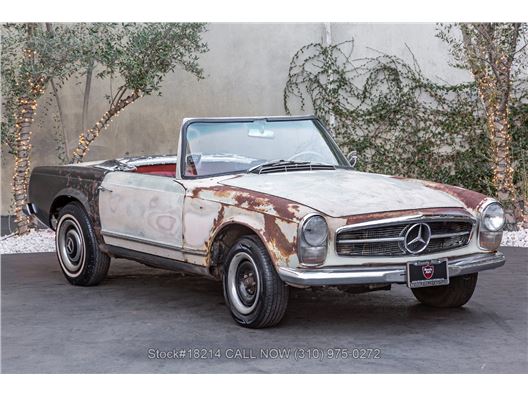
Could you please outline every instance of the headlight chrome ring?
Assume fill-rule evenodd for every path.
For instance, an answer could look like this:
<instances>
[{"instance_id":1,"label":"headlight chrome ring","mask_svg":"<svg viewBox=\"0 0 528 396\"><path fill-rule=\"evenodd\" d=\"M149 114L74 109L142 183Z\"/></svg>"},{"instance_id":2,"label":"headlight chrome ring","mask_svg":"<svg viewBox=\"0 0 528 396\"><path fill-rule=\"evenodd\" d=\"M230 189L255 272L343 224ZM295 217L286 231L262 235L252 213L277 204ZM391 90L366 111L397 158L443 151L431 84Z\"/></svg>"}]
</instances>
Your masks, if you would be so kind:
<instances>
[{"instance_id":1,"label":"headlight chrome ring","mask_svg":"<svg viewBox=\"0 0 528 396\"><path fill-rule=\"evenodd\" d=\"M496 232L501 231L504 226L505 222L504 210L501 204L497 202L493 202L486 206L482 213L481 218L482 226L488 231L492 232Z\"/></svg>"}]
</instances>

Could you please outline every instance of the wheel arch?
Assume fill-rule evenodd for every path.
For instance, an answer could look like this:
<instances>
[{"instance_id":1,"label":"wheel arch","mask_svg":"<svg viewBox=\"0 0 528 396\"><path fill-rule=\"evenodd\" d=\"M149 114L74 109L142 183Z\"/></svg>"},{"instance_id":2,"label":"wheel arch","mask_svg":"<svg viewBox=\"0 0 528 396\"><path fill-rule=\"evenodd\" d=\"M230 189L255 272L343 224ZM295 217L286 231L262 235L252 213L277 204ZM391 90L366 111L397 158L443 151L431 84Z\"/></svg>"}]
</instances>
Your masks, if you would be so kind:
<instances>
[{"instance_id":1,"label":"wheel arch","mask_svg":"<svg viewBox=\"0 0 528 396\"><path fill-rule=\"evenodd\" d=\"M49 214L49 223L52 229L56 229L57 216L61 208L72 202L78 202L88 213L88 200L86 196L81 192L75 189L70 188L66 188L59 191L55 196L50 207Z\"/></svg>"},{"instance_id":2,"label":"wheel arch","mask_svg":"<svg viewBox=\"0 0 528 396\"><path fill-rule=\"evenodd\" d=\"M267 246L266 241L263 236L254 226L238 221L228 221L220 226L213 234L208 253L209 268L210 274L221 279L224 261L231 247L243 236L256 236L261 241L271 257L270 251Z\"/></svg>"}]
</instances>

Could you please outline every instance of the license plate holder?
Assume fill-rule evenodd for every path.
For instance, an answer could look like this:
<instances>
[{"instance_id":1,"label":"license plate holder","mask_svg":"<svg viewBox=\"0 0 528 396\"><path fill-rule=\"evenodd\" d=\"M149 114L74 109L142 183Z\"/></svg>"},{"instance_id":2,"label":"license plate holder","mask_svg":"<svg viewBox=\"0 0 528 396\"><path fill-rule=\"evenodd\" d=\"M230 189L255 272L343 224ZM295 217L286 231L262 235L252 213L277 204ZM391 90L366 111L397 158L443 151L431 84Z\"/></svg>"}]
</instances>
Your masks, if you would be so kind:
<instances>
[{"instance_id":1,"label":"license plate holder","mask_svg":"<svg viewBox=\"0 0 528 396\"><path fill-rule=\"evenodd\" d=\"M407 263L407 286L410 288L415 288L435 286L445 285L449 284L449 274L448 259L438 259L436 260L430 260L411 262Z\"/></svg>"}]
</instances>

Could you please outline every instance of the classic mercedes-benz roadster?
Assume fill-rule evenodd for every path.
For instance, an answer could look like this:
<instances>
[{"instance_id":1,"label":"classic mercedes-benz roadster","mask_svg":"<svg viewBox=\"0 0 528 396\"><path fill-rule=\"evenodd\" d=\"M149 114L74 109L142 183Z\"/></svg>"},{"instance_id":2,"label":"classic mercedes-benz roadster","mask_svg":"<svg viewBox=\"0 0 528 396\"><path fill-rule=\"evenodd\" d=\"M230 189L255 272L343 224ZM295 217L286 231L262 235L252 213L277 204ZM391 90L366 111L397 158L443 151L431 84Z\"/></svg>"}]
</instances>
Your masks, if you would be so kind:
<instances>
[{"instance_id":1,"label":"classic mercedes-benz roadster","mask_svg":"<svg viewBox=\"0 0 528 396\"><path fill-rule=\"evenodd\" d=\"M500 245L504 220L503 209L498 202L479 193L448 185L393 176L354 171L355 157L347 158L340 150L331 135L316 117L274 117L185 119L181 128L177 155L119 159L64 166L35 167L30 178L28 212L56 231L57 256L64 276L73 285L96 285L106 277L111 257L127 258L155 267L204 275L222 281L226 303L235 321L243 326L257 328L276 325L285 314L290 287L338 286L353 292L388 290L392 284L406 284L421 303L435 307L460 307L469 301L476 286L478 272L504 265L504 256L496 250Z\"/></svg>"}]
</instances>

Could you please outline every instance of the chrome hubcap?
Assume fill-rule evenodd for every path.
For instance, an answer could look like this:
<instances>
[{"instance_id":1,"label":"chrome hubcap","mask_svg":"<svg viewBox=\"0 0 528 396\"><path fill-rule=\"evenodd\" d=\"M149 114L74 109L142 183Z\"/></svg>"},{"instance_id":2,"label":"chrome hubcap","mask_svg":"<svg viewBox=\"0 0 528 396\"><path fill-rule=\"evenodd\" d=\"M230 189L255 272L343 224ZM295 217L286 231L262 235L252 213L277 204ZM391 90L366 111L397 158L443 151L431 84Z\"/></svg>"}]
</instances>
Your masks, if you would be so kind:
<instances>
[{"instance_id":1,"label":"chrome hubcap","mask_svg":"<svg viewBox=\"0 0 528 396\"><path fill-rule=\"evenodd\" d=\"M82 270L82 265L84 261L85 252L85 248L82 231L78 222L72 215L65 215L59 221L56 237L57 250L59 258L64 270L70 275L74 275L78 273Z\"/></svg>"},{"instance_id":2,"label":"chrome hubcap","mask_svg":"<svg viewBox=\"0 0 528 396\"><path fill-rule=\"evenodd\" d=\"M258 302L260 287L260 281L258 271L255 263L251 256L241 251L234 256L229 267L228 275L228 292L230 300L238 312L244 314L248 314L252 312Z\"/></svg>"}]
</instances>

